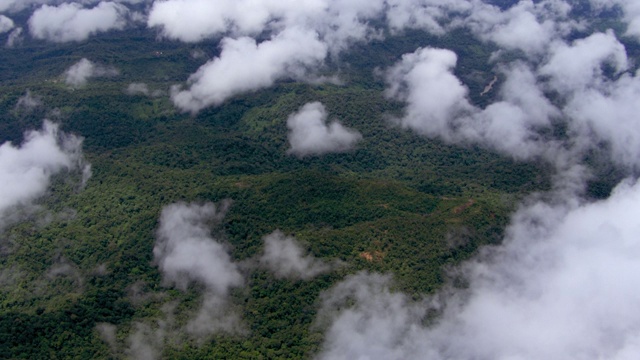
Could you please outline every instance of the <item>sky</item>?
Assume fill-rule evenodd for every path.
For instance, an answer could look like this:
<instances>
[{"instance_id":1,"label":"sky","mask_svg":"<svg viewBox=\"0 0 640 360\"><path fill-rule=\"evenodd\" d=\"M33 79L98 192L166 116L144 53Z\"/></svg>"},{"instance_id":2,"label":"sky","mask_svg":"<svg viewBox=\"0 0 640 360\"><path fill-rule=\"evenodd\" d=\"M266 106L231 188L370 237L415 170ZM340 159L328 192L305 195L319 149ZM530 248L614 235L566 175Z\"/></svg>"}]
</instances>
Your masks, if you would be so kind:
<instances>
[{"instance_id":1,"label":"sky","mask_svg":"<svg viewBox=\"0 0 640 360\"><path fill-rule=\"evenodd\" d=\"M490 63L502 80L495 88L495 100L483 108L473 104L468 86L455 75L460 56L450 49L423 46L398 57L396 64L379 70L385 84L384 96L404 104L400 115L390 120L397 126L414 134L458 145L478 145L521 161L540 160L550 164L555 173L552 191L528 196L512 216L502 246L486 249L458 269L471 284L465 291L446 289L435 295L416 300L393 290L393 274L353 274L322 295L318 320L327 331L318 359L338 359L636 359L640 353L640 319L635 308L640 299L640 227L634 215L640 208L640 118L640 74L621 39L640 40L640 2L633 0L586 0L594 13L618 9L627 28L617 32L609 29L590 30L591 19L571 17L574 0L519 1L505 10L478 0L169 0L94 1L0 0L0 33L8 33L7 47L18 46L20 36L53 43L82 42L100 33L142 26L154 30L163 39L188 43L217 39L220 52L187 78L172 87L168 95L178 110L194 114L204 109L219 106L235 96L270 87L283 79L314 83L328 61L345 53L352 44L362 43L408 29L421 29L438 36L459 28L470 30L481 42L498 47ZM188 331L206 334L220 330L205 324L217 321L223 329L234 329L242 320L219 317L229 290L244 285L243 275L221 242L211 236L207 222L220 216L214 204L173 204L162 211L154 255L167 285L182 289L191 282L205 287L201 309ZM4 198L0 210L31 200L46 190L51 174L73 166L76 151L56 141L57 127L46 121L42 130L28 132L22 145L4 144L0 147L0 176L5 178L29 173L29 181L5 180L8 184L33 184ZM357 129L347 128L320 102L308 102L287 117L288 154L300 158L353 150L364 137ZM281 277L310 277L330 269L330 265L304 255L298 244L285 234L276 232L265 238L265 250L258 262ZM586 182L592 175L583 162L587 154L598 150L627 176L606 200L589 200L583 195ZM83 59L65 72L65 82L72 87L81 87L94 76L117 76L117 70L99 65L100 59ZM433 325L424 325L422 318L433 307L443 314ZM13 18L17 11L31 12L26 24L16 24ZM150 94L145 84L133 84L128 91L133 94ZM563 137L550 135L558 124L567 130ZM42 150L50 155L43 160L30 154ZM144 324L139 325L139 334L145 334Z\"/></svg>"}]
</instances>

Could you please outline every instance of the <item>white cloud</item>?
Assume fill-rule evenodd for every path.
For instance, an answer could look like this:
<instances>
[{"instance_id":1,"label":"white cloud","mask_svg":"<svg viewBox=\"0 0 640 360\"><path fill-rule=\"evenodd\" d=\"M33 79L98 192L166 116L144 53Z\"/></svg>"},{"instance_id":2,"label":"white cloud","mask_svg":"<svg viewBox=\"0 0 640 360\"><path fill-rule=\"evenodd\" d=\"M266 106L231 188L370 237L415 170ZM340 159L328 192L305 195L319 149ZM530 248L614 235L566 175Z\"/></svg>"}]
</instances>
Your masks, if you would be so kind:
<instances>
[{"instance_id":1,"label":"white cloud","mask_svg":"<svg viewBox=\"0 0 640 360\"><path fill-rule=\"evenodd\" d=\"M623 1L621 3L625 12L625 17L628 23L626 35L634 36L640 39L640 5L637 1L629 0Z\"/></svg>"},{"instance_id":2,"label":"white cloud","mask_svg":"<svg viewBox=\"0 0 640 360\"><path fill-rule=\"evenodd\" d=\"M595 33L586 38L576 40L569 46L561 42L555 43L550 52L550 59L540 69L540 73L551 78L549 83L554 89L563 93L569 93L582 90L590 86L597 86L602 78L602 64L609 64L618 72L626 70L629 66L625 48L616 38L612 31L604 33Z\"/></svg>"},{"instance_id":3,"label":"white cloud","mask_svg":"<svg viewBox=\"0 0 640 360\"><path fill-rule=\"evenodd\" d=\"M452 7L457 7L456 11L468 11L472 5L466 1L426 1L404 0L387 0L388 8L386 14L388 26L392 31L397 32L409 28L415 28L424 29L432 33L438 34L442 34L446 32L445 27L443 23L449 18L449 13Z\"/></svg>"},{"instance_id":4,"label":"white cloud","mask_svg":"<svg viewBox=\"0 0 640 360\"><path fill-rule=\"evenodd\" d=\"M64 170L80 169L82 164L81 139L72 135L67 135L59 131L58 125L45 121L41 130L26 132L24 141L19 147L7 142L0 146L0 198L0 221L4 221L12 208L18 205L27 205L45 193L49 185L52 176Z\"/></svg>"},{"instance_id":5,"label":"white cloud","mask_svg":"<svg viewBox=\"0 0 640 360\"><path fill-rule=\"evenodd\" d=\"M104 32L115 29L122 29L126 23L126 16L128 9L122 5L112 2L101 2L93 8L85 8L81 5L77 3L66 3L56 6L44 5L33 13L28 22L31 35L35 38L57 42L84 41L90 36L100 32Z\"/></svg>"},{"instance_id":6,"label":"white cloud","mask_svg":"<svg viewBox=\"0 0 640 360\"><path fill-rule=\"evenodd\" d=\"M137 95L141 95L153 97L158 97L166 95L165 91L159 89L151 90L147 84L143 83L130 83L125 90L125 93L132 96Z\"/></svg>"},{"instance_id":7,"label":"white cloud","mask_svg":"<svg viewBox=\"0 0 640 360\"><path fill-rule=\"evenodd\" d=\"M265 0L261 1L245 0L225 0L214 2L203 0L169 0L154 3L149 13L148 26L160 28L163 35L169 38L189 42L196 42L211 37L223 35L243 36L256 35L266 30L273 30L277 33L285 29L293 27L301 27L308 31L313 31L306 25L316 21L320 21L314 25L319 25L326 20L331 7L340 2L321 0ZM359 2L358 7L371 6L371 2ZM342 16L348 16L346 10ZM334 11L333 16L340 14Z\"/></svg>"},{"instance_id":8,"label":"white cloud","mask_svg":"<svg viewBox=\"0 0 640 360\"><path fill-rule=\"evenodd\" d=\"M516 63L503 70L505 81L499 91L499 100L483 109L475 109L472 115L463 119L452 120L455 127L455 133L451 136L457 142L472 142L489 146L494 149L519 159L526 159L542 156L558 165L562 165L565 159L557 139L547 138L541 134L548 131L552 125L552 119L561 117L562 113L547 99L539 87L535 75L527 65L520 63Z\"/></svg>"},{"instance_id":9,"label":"white cloud","mask_svg":"<svg viewBox=\"0 0 640 360\"><path fill-rule=\"evenodd\" d=\"M595 34L568 44L559 41L551 45L548 59L536 70L520 61L500 67L504 80L498 92L498 101L482 109L469 104L468 90L453 73L456 62L456 55L449 50L435 49L419 49L414 53L404 55L401 61L387 71L387 96L406 102L405 112L400 121L401 125L425 136L438 137L450 143L474 143L489 147L519 159L543 158L561 167L566 166L573 156L599 145L599 141L608 141L612 146L615 154L614 161L628 166L636 163L634 159L640 148L640 134L636 135L635 104L632 100L636 93L636 78L625 75L614 81L606 78L603 66L608 64L619 74L629 67L624 47L611 32ZM549 133L555 121L565 121L571 131L566 139ZM568 102L556 101L560 108L552 104L543 90L553 90Z\"/></svg>"},{"instance_id":10,"label":"white cloud","mask_svg":"<svg viewBox=\"0 0 640 360\"><path fill-rule=\"evenodd\" d=\"M420 357L418 351L412 352L404 347L414 347L411 342L416 341L415 332L422 332L419 322L425 312L417 306L412 306L405 295L390 292L391 278L387 276L362 272L348 277L321 295L322 306L318 314L318 325L329 326L321 352L317 359L345 360L350 359L386 360L415 359Z\"/></svg>"},{"instance_id":11,"label":"white cloud","mask_svg":"<svg viewBox=\"0 0 640 360\"><path fill-rule=\"evenodd\" d=\"M597 9L608 9L610 10L614 7L619 6L624 13L624 17L623 17L627 24L627 30L625 35L638 37L640 40L640 3L634 0L590 0L590 3Z\"/></svg>"},{"instance_id":12,"label":"white cloud","mask_svg":"<svg viewBox=\"0 0 640 360\"><path fill-rule=\"evenodd\" d=\"M598 146L598 140L604 140L612 150L611 158L614 163L633 169L640 169L640 117L640 104L637 100L640 96L640 73L633 76L626 74L616 81L607 83L603 89L597 90L592 88L575 94L566 106L565 111L572 119L570 126L575 136L590 146ZM594 134L598 138L593 141Z\"/></svg>"},{"instance_id":13,"label":"white cloud","mask_svg":"<svg viewBox=\"0 0 640 360\"><path fill-rule=\"evenodd\" d=\"M222 51L219 57L208 62L189 78L187 90L174 89L172 99L176 106L185 111L196 112L208 106L216 106L235 95L268 87L274 84L276 80L288 77L301 78L306 74L307 68L319 65L327 55L327 47L319 41L315 33L303 31L299 29L288 29L271 39L258 44L252 38L244 37L238 39L224 38L221 43Z\"/></svg>"},{"instance_id":14,"label":"white cloud","mask_svg":"<svg viewBox=\"0 0 640 360\"><path fill-rule=\"evenodd\" d=\"M134 324L134 330L127 339L127 347L124 351L125 354L133 359L146 360L152 360L159 359L167 339L171 335L171 331L174 324L173 312L175 307L174 303L167 303L161 309L164 316L153 326L138 322ZM113 344L109 343L115 356L117 353L117 343ZM102 337L108 342L109 338Z\"/></svg>"},{"instance_id":15,"label":"white cloud","mask_svg":"<svg viewBox=\"0 0 640 360\"><path fill-rule=\"evenodd\" d=\"M24 30L20 27L14 29L14 30L10 32L6 42L6 47L11 48L20 43L23 39L22 35L23 31Z\"/></svg>"},{"instance_id":16,"label":"white cloud","mask_svg":"<svg viewBox=\"0 0 640 360\"><path fill-rule=\"evenodd\" d=\"M187 325L186 330L193 335L206 336L219 331L233 332L241 331L239 316L229 310L227 297L231 289L243 285L243 278L237 266L232 260L224 245L211 236L211 224L220 221L224 215L228 204L223 204L220 210L210 203L201 205L178 203L164 207L160 217L157 238L153 251L155 260L162 274L166 284L175 286L184 291L192 284L198 284L205 287L203 302L197 314Z\"/></svg>"},{"instance_id":17,"label":"white cloud","mask_svg":"<svg viewBox=\"0 0 640 360\"><path fill-rule=\"evenodd\" d=\"M87 84L88 80L95 77L111 77L119 74L118 70L112 67L109 67L96 64L85 58L84 58L65 71L65 83L73 87L81 87Z\"/></svg>"},{"instance_id":18,"label":"white cloud","mask_svg":"<svg viewBox=\"0 0 640 360\"><path fill-rule=\"evenodd\" d=\"M280 231L276 231L271 234L264 237L264 251L259 260L261 266L268 269L280 278L309 279L314 277L320 274L331 270L331 266L321 260L315 258L311 255L304 255L303 249L295 238L287 236Z\"/></svg>"},{"instance_id":19,"label":"white cloud","mask_svg":"<svg viewBox=\"0 0 640 360\"><path fill-rule=\"evenodd\" d=\"M94 326L100 337L109 347L112 353L115 353L117 350L117 328L115 325L107 323L99 323Z\"/></svg>"},{"instance_id":20,"label":"white cloud","mask_svg":"<svg viewBox=\"0 0 640 360\"><path fill-rule=\"evenodd\" d=\"M243 281L237 267L232 261L224 246L215 240L211 235L210 223L221 218L226 210L219 210L212 204L206 204L202 205L177 203L165 207L162 212L157 233L157 240L153 250L155 258L166 282L184 290L192 283L200 283L217 294L226 295L230 288L242 285Z\"/></svg>"},{"instance_id":21,"label":"white cloud","mask_svg":"<svg viewBox=\"0 0 640 360\"><path fill-rule=\"evenodd\" d=\"M457 57L455 53L449 50L442 49L424 48L410 54L404 54L401 61L387 71L387 81L389 85L386 91L387 96L407 102L407 106L405 114L401 121L403 127L412 129L423 135L441 135L445 140L452 141L452 133L451 120L473 110L466 97L468 90L452 72L457 62Z\"/></svg>"},{"instance_id":22,"label":"white cloud","mask_svg":"<svg viewBox=\"0 0 640 360\"><path fill-rule=\"evenodd\" d=\"M31 110L37 107L42 106L42 101L39 97L32 94L30 90L27 90L25 94L21 97L18 100L16 104L16 108L19 109Z\"/></svg>"},{"instance_id":23,"label":"white cloud","mask_svg":"<svg viewBox=\"0 0 640 360\"><path fill-rule=\"evenodd\" d=\"M319 102L305 104L298 112L290 115L287 121L287 125L289 129L289 139L290 147L287 153L301 157L331 153L345 152L351 150L362 137L357 131L349 129L336 121L327 124L327 113L325 107Z\"/></svg>"},{"instance_id":24,"label":"white cloud","mask_svg":"<svg viewBox=\"0 0 640 360\"><path fill-rule=\"evenodd\" d=\"M514 216L504 245L495 249L487 259L469 263L470 289L456 297L444 296L447 302L442 317L429 327L421 324L426 309L439 303L412 302L406 295L390 292L388 280L379 276L362 274L347 279L324 297L324 305L320 315L331 319L321 359L419 359L629 359L637 354L640 335L640 315L634 310L640 298L640 264L637 260L640 250L636 214L640 209L640 183L622 183L609 200L581 205L579 200L570 197L558 203L536 202L524 207ZM331 310L342 305L341 311Z\"/></svg>"},{"instance_id":25,"label":"white cloud","mask_svg":"<svg viewBox=\"0 0 640 360\"><path fill-rule=\"evenodd\" d=\"M540 55L552 40L568 35L571 30L581 27L579 23L569 18L570 5L561 0L545 0L537 2L526 0L515 2L504 10L479 0L387 0L386 18L389 28L395 33L407 28L418 28L426 30L432 33L441 35L453 29L462 27L470 29L480 40L493 42L505 49L520 50L533 57Z\"/></svg>"},{"instance_id":26,"label":"white cloud","mask_svg":"<svg viewBox=\"0 0 640 360\"><path fill-rule=\"evenodd\" d=\"M143 95L148 96L150 93L148 85L144 83L133 83L129 84L125 91L127 94L132 95Z\"/></svg>"},{"instance_id":27,"label":"white cloud","mask_svg":"<svg viewBox=\"0 0 640 360\"><path fill-rule=\"evenodd\" d=\"M570 6L563 1L548 0L535 3L530 0L524 0L518 2L504 11L494 6L490 6L481 2L474 2L474 7L467 17L461 20L459 25L467 27L485 41L491 41L503 48L521 50L533 57L541 55L552 41L565 36L580 25L569 17Z\"/></svg>"},{"instance_id":28,"label":"white cloud","mask_svg":"<svg viewBox=\"0 0 640 360\"><path fill-rule=\"evenodd\" d=\"M0 12L11 11L18 11L30 6L34 4L41 4L49 2L48 0L0 0Z\"/></svg>"},{"instance_id":29,"label":"white cloud","mask_svg":"<svg viewBox=\"0 0 640 360\"><path fill-rule=\"evenodd\" d=\"M3 15L0 15L0 34L5 33L11 30L15 27L13 20Z\"/></svg>"}]
</instances>

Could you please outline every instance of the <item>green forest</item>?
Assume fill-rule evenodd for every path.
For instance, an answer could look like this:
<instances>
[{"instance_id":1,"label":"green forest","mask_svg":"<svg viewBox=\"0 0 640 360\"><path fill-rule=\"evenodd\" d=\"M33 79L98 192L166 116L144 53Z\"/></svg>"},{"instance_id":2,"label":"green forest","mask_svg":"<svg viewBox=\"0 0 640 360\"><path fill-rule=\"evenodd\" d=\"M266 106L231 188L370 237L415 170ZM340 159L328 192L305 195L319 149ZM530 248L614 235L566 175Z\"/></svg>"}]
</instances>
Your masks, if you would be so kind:
<instances>
[{"instance_id":1,"label":"green forest","mask_svg":"<svg viewBox=\"0 0 640 360\"><path fill-rule=\"evenodd\" d=\"M83 137L83 155L93 173L84 187L78 169L56 173L46 194L34 201L35 210L17 207L11 211L20 219L5 226L0 235L0 359L117 359L130 357L131 336L137 332L159 343L159 357L169 359L292 359L313 358L322 344L324 329L317 321L320 295L347 276L363 271L393 274L394 288L420 300L446 285L467 286L449 270L476 254L479 248L500 244L511 214L526 194L550 189L552 169L543 161L518 161L477 145L454 145L401 128L392 120L403 113L403 104L384 96L385 83L375 69L387 68L421 45L450 49L459 56L455 75L467 86L472 103L483 108L496 98L495 91L481 97L482 89L497 75L497 86L503 81L489 60L496 48L461 28L439 36L412 29L356 45L326 64L323 73L337 74L343 82L316 84L284 79L267 89L253 91L193 114L178 110L168 97L169 87L183 82L219 50L216 38L193 44L158 39L155 30L136 28L94 35L88 42L54 43L29 38L18 48L0 50L0 142L22 143L25 130L41 128L44 118L60 124L61 131ZM166 283L153 255L162 208L175 203L230 203L225 216L213 224L212 236L221 241L241 270L245 284L230 290L228 307L239 315L243 331L194 338L181 331L202 305L204 288L194 283L184 290ZM353 151L300 158L288 154L287 117L311 101L322 101L331 118L361 132L362 139ZM309 256L340 265L309 279L281 278L254 264L264 250L263 238L277 230L296 238ZM84 57L119 70L116 76L95 78L79 89L65 85L62 73ZM589 184L589 197L606 197L621 176L593 155L594 173L601 174ZM160 95L128 94L125 90L130 83L144 83ZM38 98L38 106L18 107L17 101L28 93ZM193 52L206 54L204 58L192 57Z\"/></svg>"}]
</instances>

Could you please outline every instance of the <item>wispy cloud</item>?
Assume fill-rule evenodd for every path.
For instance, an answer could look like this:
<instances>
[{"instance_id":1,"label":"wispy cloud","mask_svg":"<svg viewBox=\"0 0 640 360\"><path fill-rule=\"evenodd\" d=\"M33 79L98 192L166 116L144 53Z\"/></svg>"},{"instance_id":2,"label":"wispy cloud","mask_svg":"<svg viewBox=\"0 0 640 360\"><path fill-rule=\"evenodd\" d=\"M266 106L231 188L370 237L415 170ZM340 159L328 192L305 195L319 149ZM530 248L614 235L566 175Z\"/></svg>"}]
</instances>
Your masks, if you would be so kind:
<instances>
[{"instance_id":1,"label":"wispy cloud","mask_svg":"<svg viewBox=\"0 0 640 360\"><path fill-rule=\"evenodd\" d=\"M324 106L318 102L305 104L298 112L290 115L287 121L287 125L289 129L289 135L288 135L290 146L288 153L299 157L303 157L313 155L320 155L330 153L338 153L351 150L362 137L360 133L345 127L337 121L333 121L327 125L328 114Z\"/></svg>"},{"instance_id":2,"label":"wispy cloud","mask_svg":"<svg viewBox=\"0 0 640 360\"><path fill-rule=\"evenodd\" d=\"M272 272L279 278L306 279L312 278L322 273L330 271L334 265L325 262L310 255L306 255L303 249L297 240L293 237L287 236L280 231L276 231L264 237L264 251L262 255L259 259L259 264L263 267L268 269Z\"/></svg>"},{"instance_id":3,"label":"wispy cloud","mask_svg":"<svg viewBox=\"0 0 640 360\"><path fill-rule=\"evenodd\" d=\"M154 256L166 284L174 286L184 291L192 284L204 285L203 301L197 315L191 319L185 330L196 336L206 336L222 331L231 333L242 331L239 316L230 310L227 298L231 289L242 286L244 281L237 264L233 262L224 245L212 237L210 225L220 221L226 212L227 203L218 208L212 204L193 204L177 203L165 207L160 217L156 243L153 250Z\"/></svg>"},{"instance_id":4,"label":"wispy cloud","mask_svg":"<svg viewBox=\"0 0 640 360\"><path fill-rule=\"evenodd\" d=\"M111 77L116 76L120 73L118 70L112 67L100 65L93 62L85 58L83 58L65 71L65 83L73 87L81 87L86 85L89 79L97 77Z\"/></svg>"},{"instance_id":5,"label":"wispy cloud","mask_svg":"<svg viewBox=\"0 0 640 360\"><path fill-rule=\"evenodd\" d=\"M73 135L68 135L60 131L58 125L45 120L42 130L26 132L24 142L19 146L9 143L0 144L0 183L4 184L0 188L0 226L5 221L12 208L18 205L27 205L45 193L50 183L52 176L64 170L82 169L84 165L81 149L82 139Z\"/></svg>"}]
</instances>

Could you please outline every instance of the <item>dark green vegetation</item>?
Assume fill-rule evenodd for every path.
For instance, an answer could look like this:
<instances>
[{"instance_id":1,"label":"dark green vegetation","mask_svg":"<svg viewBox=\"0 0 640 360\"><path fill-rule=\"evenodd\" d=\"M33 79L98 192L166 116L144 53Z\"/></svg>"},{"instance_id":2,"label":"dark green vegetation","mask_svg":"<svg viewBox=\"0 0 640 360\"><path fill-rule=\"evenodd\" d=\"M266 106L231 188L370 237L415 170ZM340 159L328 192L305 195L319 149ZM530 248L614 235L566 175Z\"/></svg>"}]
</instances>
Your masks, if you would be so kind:
<instances>
[{"instance_id":1,"label":"dark green vegetation","mask_svg":"<svg viewBox=\"0 0 640 360\"><path fill-rule=\"evenodd\" d=\"M398 288L417 296L434 292L446 280L445 268L471 256L480 245L498 243L516 199L523 194L548 187L548 170L541 165L518 163L482 149L451 146L435 140L426 139L394 126L388 119L402 107L382 97L383 82L373 75L373 68L391 66L403 52L412 52L419 46L443 46L459 52L459 73L474 98L494 75L486 63L492 50L459 31L437 39L418 32L355 48L336 65L347 84L342 86L282 82L270 89L236 97L220 107L207 109L196 116L178 113L166 96L155 98L125 95L124 90L130 82L146 82L150 88L166 91L170 85L183 81L205 61L191 59L190 52L201 48L210 56L216 52L214 43L195 46L155 41L155 33L133 31L100 36L82 44L59 45L27 41L20 49L0 51L0 78L4 90L0 96L0 141L20 141L23 130L39 127L44 116L61 123L64 131L85 136L85 155L93 167L93 177L81 192L59 175L50 194L38 202L44 207L39 216L8 228L0 237L0 358L51 359L121 358L137 321L156 327L163 314L163 305L176 302L176 329L199 307L200 289L192 288L186 293L161 286L161 275L153 263L154 230L162 207L177 201L217 202L229 198L234 203L219 228L232 248L232 257L238 261L250 259L262 252L262 237L278 229L303 241L314 256L346 263L341 269L307 281L278 280L263 270L247 270L245 287L232 293L232 304L241 313L247 334L231 336L219 335L202 343L185 339L175 343L167 340L162 356L173 359L224 358L299 358L312 356L322 341L322 330L312 327L318 306L318 295L349 274L364 270L394 273ZM301 159L286 155L286 117L308 101L322 101L332 116L363 133L363 140L354 152ZM92 80L85 88L72 91L61 82L61 73L82 57L120 69L119 77ZM117 349L110 349L94 329L99 322L117 325ZM15 108L16 100L29 89L46 105L29 110ZM74 275L51 276L51 268L65 264ZM55 214L49 222L39 220L48 213Z\"/></svg>"}]
</instances>

